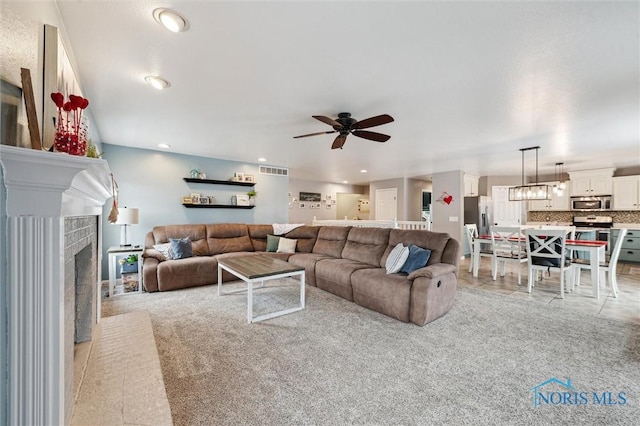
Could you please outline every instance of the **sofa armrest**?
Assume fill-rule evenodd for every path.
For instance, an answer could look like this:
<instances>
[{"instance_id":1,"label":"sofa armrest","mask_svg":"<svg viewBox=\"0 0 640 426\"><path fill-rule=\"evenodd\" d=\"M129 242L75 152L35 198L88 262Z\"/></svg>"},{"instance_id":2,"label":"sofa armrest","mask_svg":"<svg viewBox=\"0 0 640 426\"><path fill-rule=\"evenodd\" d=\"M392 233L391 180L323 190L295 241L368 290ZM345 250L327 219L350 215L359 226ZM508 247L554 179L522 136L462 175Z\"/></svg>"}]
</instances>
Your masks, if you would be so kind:
<instances>
[{"instance_id":1,"label":"sofa armrest","mask_svg":"<svg viewBox=\"0 0 640 426\"><path fill-rule=\"evenodd\" d=\"M417 277L413 282L411 288L410 315L410 321L420 326L422 326L440 317L449 311L455 302L457 286L457 278L453 271L449 270L449 272L430 278L423 276ZM447 264L441 265L453 266Z\"/></svg>"},{"instance_id":2,"label":"sofa armrest","mask_svg":"<svg viewBox=\"0 0 640 426\"><path fill-rule=\"evenodd\" d=\"M143 257L143 267L142 269L144 286L147 292L153 292L158 291L158 284L157 269L160 262L156 258L152 257Z\"/></svg>"},{"instance_id":3,"label":"sofa armrest","mask_svg":"<svg viewBox=\"0 0 640 426\"><path fill-rule=\"evenodd\" d=\"M143 258L152 258L157 260L160 262L165 261L166 259L163 254L159 251L155 249L151 248L146 248L148 249L145 249L142 255Z\"/></svg>"},{"instance_id":4,"label":"sofa armrest","mask_svg":"<svg viewBox=\"0 0 640 426\"><path fill-rule=\"evenodd\" d=\"M448 273L452 273L456 274L457 270L457 266L446 263L437 263L416 270L408 275L408 279L412 281L419 277L423 277L431 279L444 275Z\"/></svg>"}]
</instances>

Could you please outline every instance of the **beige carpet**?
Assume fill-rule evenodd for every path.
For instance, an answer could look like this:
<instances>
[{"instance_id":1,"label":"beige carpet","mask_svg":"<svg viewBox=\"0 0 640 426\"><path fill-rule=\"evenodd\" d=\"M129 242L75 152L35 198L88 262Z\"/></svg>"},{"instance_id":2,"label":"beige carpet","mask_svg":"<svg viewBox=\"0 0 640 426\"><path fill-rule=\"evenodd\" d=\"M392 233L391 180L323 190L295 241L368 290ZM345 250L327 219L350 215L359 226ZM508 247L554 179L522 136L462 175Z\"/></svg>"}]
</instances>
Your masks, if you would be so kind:
<instances>
[{"instance_id":1,"label":"beige carpet","mask_svg":"<svg viewBox=\"0 0 640 426\"><path fill-rule=\"evenodd\" d=\"M250 325L246 323L246 294L217 296L216 287L203 287L172 292L129 295L104 302L104 316L143 309L150 312L172 415L175 425L244 424L527 424L569 423L574 424L635 424L640 416L640 326L557 309L544 303L516 300L471 289L459 289L456 305L447 315L424 327L403 323L366 309L316 288L307 287L307 310ZM627 392L626 405L551 405L534 408L531 388L553 377L570 381L579 392ZM296 304L297 286L290 280L288 285L277 281L256 296L256 306L273 308Z\"/></svg>"}]
</instances>

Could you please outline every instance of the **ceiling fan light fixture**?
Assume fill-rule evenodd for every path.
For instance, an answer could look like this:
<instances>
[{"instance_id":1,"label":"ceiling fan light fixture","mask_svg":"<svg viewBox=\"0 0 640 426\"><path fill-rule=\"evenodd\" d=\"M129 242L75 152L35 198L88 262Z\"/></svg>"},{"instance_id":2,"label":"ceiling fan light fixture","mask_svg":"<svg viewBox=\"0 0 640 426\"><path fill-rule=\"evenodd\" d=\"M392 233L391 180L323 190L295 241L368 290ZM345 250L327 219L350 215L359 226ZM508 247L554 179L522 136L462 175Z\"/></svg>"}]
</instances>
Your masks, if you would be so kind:
<instances>
[{"instance_id":1,"label":"ceiling fan light fixture","mask_svg":"<svg viewBox=\"0 0 640 426\"><path fill-rule=\"evenodd\" d=\"M175 33L187 31L189 28L189 23L187 19L183 16L177 12L171 9L163 8L158 8L153 11L153 16L156 21L162 25L168 30Z\"/></svg>"},{"instance_id":2,"label":"ceiling fan light fixture","mask_svg":"<svg viewBox=\"0 0 640 426\"><path fill-rule=\"evenodd\" d=\"M153 87L158 90L162 90L170 87L171 86L170 82L158 76L147 76L143 78L145 79L144 80Z\"/></svg>"}]
</instances>

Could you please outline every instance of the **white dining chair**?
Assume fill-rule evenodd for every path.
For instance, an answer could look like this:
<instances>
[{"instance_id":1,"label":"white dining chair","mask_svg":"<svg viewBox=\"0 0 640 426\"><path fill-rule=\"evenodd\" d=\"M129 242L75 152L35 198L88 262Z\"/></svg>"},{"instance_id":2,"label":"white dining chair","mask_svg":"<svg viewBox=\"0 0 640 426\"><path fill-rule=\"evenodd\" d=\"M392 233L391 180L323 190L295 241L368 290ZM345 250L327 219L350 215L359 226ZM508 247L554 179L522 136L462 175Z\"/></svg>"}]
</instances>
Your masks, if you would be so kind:
<instances>
[{"instance_id":1,"label":"white dining chair","mask_svg":"<svg viewBox=\"0 0 640 426\"><path fill-rule=\"evenodd\" d=\"M469 272L472 272L473 267L474 263L474 255L475 257L474 248L474 242L478 235L478 230L476 224L464 224L465 233L470 250L470 261ZM481 243L480 251L478 256L483 257L492 258L493 254L492 250L485 247L491 244L488 240L486 243Z\"/></svg>"},{"instance_id":2,"label":"white dining chair","mask_svg":"<svg viewBox=\"0 0 640 426\"><path fill-rule=\"evenodd\" d=\"M521 227L500 227L496 226L491 228L492 254L492 275L494 282L497 278L498 266L500 266L500 275L504 277L507 263L516 263L518 270L518 285L521 285L521 274L522 264L528 261L526 250L524 247L524 238Z\"/></svg>"},{"instance_id":3,"label":"white dining chair","mask_svg":"<svg viewBox=\"0 0 640 426\"><path fill-rule=\"evenodd\" d=\"M624 239L627 233L627 229L619 229L618 237L608 260L601 262L599 266L600 272L600 282L606 282L612 290L614 297L618 298L617 273L617 265L619 256ZM589 260L581 259L577 259L572 262L573 285L578 286L580 285L580 277L583 269L587 270L591 270Z\"/></svg>"},{"instance_id":4,"label":"white dining chair","mask_svg":"<svg viewBox=\"0 0 640 426\"><path fill-rule=\"evenodd\" d=\"M567 258L565 251L566 247L567 232L563 229L557 230L525 229L528 272L528 291L530 294L535 279L538 272L558 272L560 275L560 293L562 298L564 298L565 288L565 282L571 285L571 260Z\"/></svg>"}]
</instances>

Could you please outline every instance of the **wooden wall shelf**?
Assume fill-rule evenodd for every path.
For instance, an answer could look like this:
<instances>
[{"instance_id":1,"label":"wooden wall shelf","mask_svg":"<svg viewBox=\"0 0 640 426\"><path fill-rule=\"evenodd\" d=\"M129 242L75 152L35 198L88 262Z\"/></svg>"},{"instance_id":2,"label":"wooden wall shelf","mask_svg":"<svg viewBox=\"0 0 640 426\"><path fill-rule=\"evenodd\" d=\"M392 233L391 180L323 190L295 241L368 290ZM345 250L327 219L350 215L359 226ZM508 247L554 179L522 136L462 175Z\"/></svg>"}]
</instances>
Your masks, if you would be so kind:
<instances>
[{"instance_id":1,"label":"wooden wall shelf","mask_svg":"<svg viewBox=\"0 0 640 426\"><path fill-rule=\"evenodd\" d=\"M253 182L244 182L226 181L209 179L189 178L184 177L184 181L194 183L216 184L221 185L243 186L244 187L252 187L257 183Z\"/></svg>"},{"instance_id":2,"label":"wooden wall shelf","mask_svg":"<svg viewBox=\"0 0 640 426\"><path fill-rule=\"evenodd\" d=\"M184 207L189 208L211 208L234 209L252 209L256 206L254 205L247 206L239 205L233 205L213 204L183 204Z\"/></svg>"}]
</instances>

